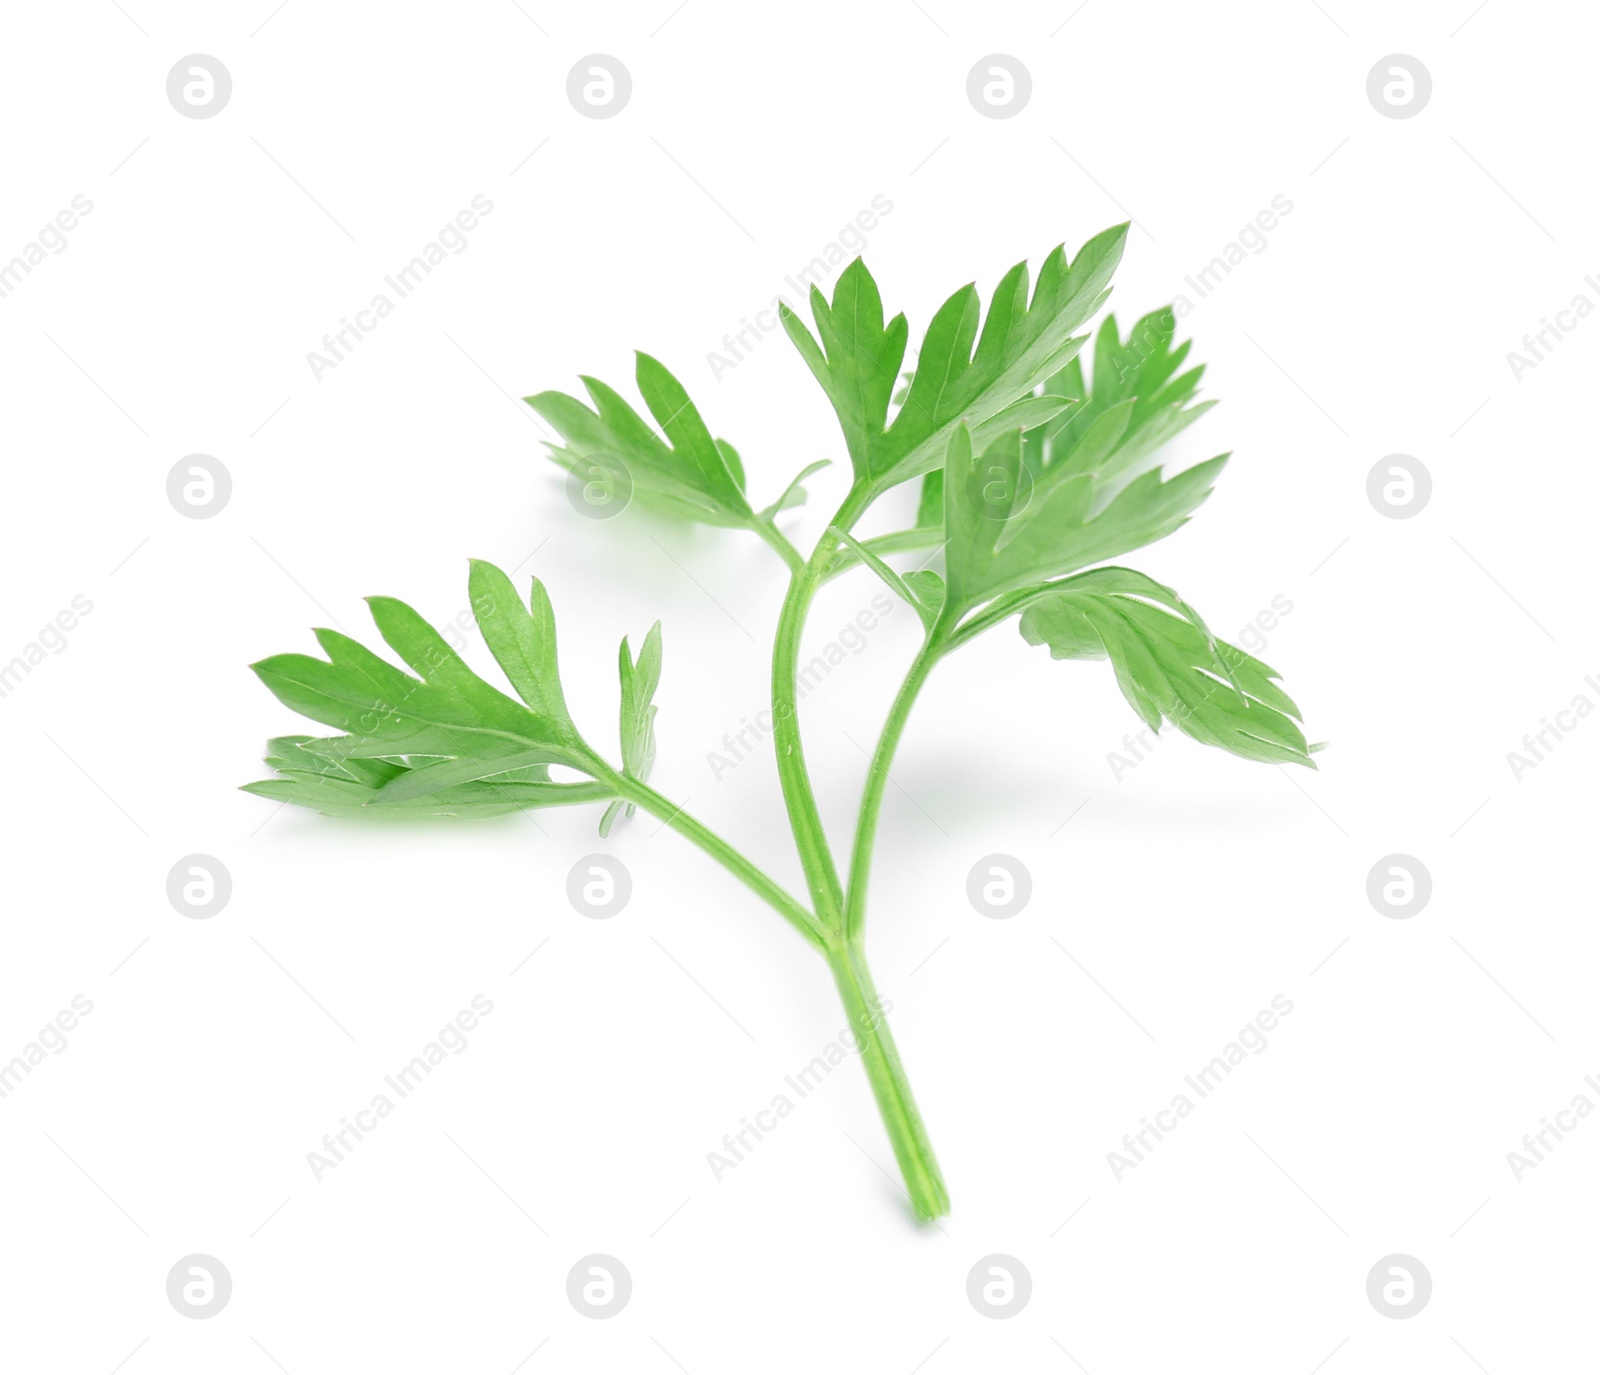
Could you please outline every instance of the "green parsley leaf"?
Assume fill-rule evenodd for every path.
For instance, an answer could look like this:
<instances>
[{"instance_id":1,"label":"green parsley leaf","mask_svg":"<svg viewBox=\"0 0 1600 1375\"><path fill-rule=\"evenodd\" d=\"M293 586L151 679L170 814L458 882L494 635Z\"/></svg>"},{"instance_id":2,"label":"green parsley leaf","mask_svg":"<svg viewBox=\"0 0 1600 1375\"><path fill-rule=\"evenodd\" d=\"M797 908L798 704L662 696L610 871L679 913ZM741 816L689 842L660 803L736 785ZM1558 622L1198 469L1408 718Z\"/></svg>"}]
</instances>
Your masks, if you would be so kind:
<instances>
[{"instance_id":1,"label":"green parsley leaf","mask_svg":"<svg viewBox=\"0 0 1600 1375\"><path fill-rule=\"evenodd\" d=\"M1277 685L1278 673L1238 648L1215 639L1198 616L1173 590L1131 569L1105 567L1052 585L1023 610L1019 629L1029 644L1048 646L1053 658L1109 658L1124 696L1150 729L1159 730L1166 719L1192 738L1248 759L1266 762L1293 762L1315 769L1294 702Z\"/></svg>"},{"instance_id":2,"label":"green parsley leaf","mask_svg":"<svg viewBox=\"0 0 1600 1375\"><path fill-rule=\"evenodd\" d=\"M859 258L841 274L831 306L816 286L809 297L821 344L787 306L780 309L785 329L835 408L857 476L887 487L939 466L955 425L965 422L981 444L1008 427L1033 428L1061 412L1064 397L1034 394L1086 341L1071 334L1106 300L1108 282L1122 254L1128 226L1122 224L1093 237L1069 264L1060 245L1043 262L1030 304L1027 263L1017 263L997 285L979 337L980 298L972 283L956 291L937 311L919 348L917 365L893 421L886 418L906 345L907 326L902 315L885 324L878 288Z\"/></svg>"},{"instance_id":3,"label":"green parsley leaf","mask_svg":"<svg viewBox=\"0 0 1600 1375\"><path fill-rule=\"evenodd\" d=\"M287 707L344 733L323 739L283 737L268 756L281 778L248 786L254 792L342 813L369 806L454 814L609 799L611 788L552 782L547 767L555 762L599 778L605 767L582 739L568 715L557 676L554 621L547 594L536 578L532 583L531 605L524 605L501 570L475 560L469 583L475 616L495 657L524 701L518 703L476 675L433 627L405 603L384 596L367 599L375 622L386 643L413 671L409 675L338 631L315 631L327 660L299 654L276 655L251 666L263 682Z\"/></svg>"},{"instance_id":4,"label":"green parsley leaf","mask_svg":"<svg viewBox=\"0 0 1600 1375\"><path fill-rule=\"evenodd\" d=\"M1103 489L1115 480L1125 484L1146 469L1154 452L1217 403L1189 404L1204 372L1203 364L1173 377L1190 350L1190 341L1173 348L1176 324L1172 309L1164 308L1146 315L1131 329L1126 343L1120 337L1114 314L1107 317L1096 335L1091 388L1078 356L1043 384L1043 393L1067 401L1056 415L1024 433L1023 458L1030 475L1036 479L1052 468L1070 471L1097 471ZM915 528L930 529L943 526L943 468L930 471L923 477Z\"/></svg>"},{"instance_id":5,"label":"green parsley leaf","mask_svg":"<svg viewBox=\"0 0 1600 1375\"><path fill-rule=\"evenodd\" d=\"M1170 307L1150 313L1135 324L1125 342L1120 337L1114 314L1107 317L1096 336L1091 387L1085 382L1081 358L1075 358L1044 386L1047 393L1080 398L1024 438L1025 462L1036 477L1052 469L1095 472L1101 490L1126 484L1148 468L1152 454L1216 404L1213 400L1189 405L1204 373L1203 365L1173 376L1189 352L1190 341L1173 348L1176 322Z\"/></svg>"},{"instance_id":6,"label":"green parsley leaf","mask_svg":"<svg viewBox=\"0 0 1600 1375\"><path fill-rule=\"evenodd\" d=\"M1019 430L1003 435L978 456L964 427L951 439L944 483L947 579L951 603L968 609L1006 591L1076 571L1156 541L1180 527L1209 494L1228 454L1197 464L1164 481L1160 469L1149 469L1124 486L1114 477L1102 484L1100 471L1080 471L1062 463L1035 479L1023 460L1023 436Z\"/></svg>"},{"instance_id":7,"label":"green parsley leaf","mask_svg":"<svg viewBox=\"0 0 1600 1375\"><path fill-rule=\"evenodd\" d=\"M505 572L483 560L470 560L469 594L476 621L492 654L523 701L534 713L560 724L564 731L576 737L563 697L557 663L554 614L546 589L538 579L532 579L529 605L525 606Z\"/></svg>"},{"instance_id":8,"label":"green parsley leaf","mask_svg":"<svg viewBox=\"0 0 1600 1375\"><path fill-rule=\"evenodd\" d=\"M652 700L660 679L662 656L661 624L658 620L646 635L636 659L631 656L627 637L622 640L619 652L619 675L621 686L620 737L624 773L642 783L648 781L656 752L654 723L658 709ZM619 800L612 802L600 822L600 836L608 836L616 818L625 805L630 817L636 808Z\"/></svg>"},{"instance_id":9,"label":"green parsley leaf","mask_svg":"<svg viewBox=\"0 0 1600 1375\"><path fill-rule=\"evenodd\" d=\"M745 477L741 459L731 444L713 438L682 385L659 361L641 352L637 354L636 383L658 428L650 427L618 393L593 377L581 377L595 409L566 394L550 390L524 399L563 436L565 445L549 444L550 457L568 471L609 490L619 484L630 486L634 497L645 504L706 524L749 528L757 520L745 494Z\"/></svg>"},{"instance_id":10,"label":"green parsley leaf","mask_svg":"<svg viewBox=\"0 0 1600 1375\"><path fill-rule=\"evenodd\" d=\"M308 736L285 736L270 741L265 761L279 776L243 786L244 791L338 816L385 815L490 817L531 808L605 801L612 797L612 790L602 783L558 783L550 781L545 765L508 770L489 779L439 788L408 798L384 797L382 806L373 806L386 783L414 772L413 763L404 759L358 758L339 753L340 739L318 740Z\"/></svg>"}]
</instances>

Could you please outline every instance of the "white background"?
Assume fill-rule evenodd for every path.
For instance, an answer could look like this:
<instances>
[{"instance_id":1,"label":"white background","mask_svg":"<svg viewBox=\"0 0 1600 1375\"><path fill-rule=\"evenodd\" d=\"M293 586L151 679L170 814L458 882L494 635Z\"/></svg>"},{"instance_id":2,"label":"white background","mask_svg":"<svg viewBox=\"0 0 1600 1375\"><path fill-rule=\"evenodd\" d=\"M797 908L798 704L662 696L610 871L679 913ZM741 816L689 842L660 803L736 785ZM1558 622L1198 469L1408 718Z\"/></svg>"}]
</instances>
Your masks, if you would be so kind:
<instances>
[{"instance_id":1,"label":"white background","mask_svg":"<svg viewBox=\"0 0 1600 1375\"><path fill-rule=\"evenodd\" d=\"M8 8L0 84L6 143L0 260L18 252L79 193L95 208L0 305L7 447L0 658L9 660L80 593L94 610L0 705L8 784L0 1055L11 1057L79 993L95 1010L1 1105L3 1365L26 1371L813 1371L823 1362L885 1372L1540 1369L1590 1348L1599 1124L1584 1123L1518 1183L1505 1156L1599 1072L1588 775L1600 737L1592 717L1517 782L1505 756L1600 671L1592 619L1595 319L1517 382L1505 358L1596 273L1592 73L1600 26L1578 6L1319 4L688 4L188 5L131 1ZM758 505L815 457L844 457L825 399L779 335L717 381L705 357L880 193L894 203L866 250L887 302L920 330L949 290L1134 218L1113 301L1124 322L1172 297L1279 193L1295 209L1184 323L1220 407L1185 436L1181 456L1236 455L1199 519L1132 563L1177 586L1227 639L1281 595L1294 604L1262 649L1329 748L1316 774L1249 764L1176 737L1118 782L1106 759L1136 722L1104 665L1055 663L1005 626L940 667L910 724L886 803L869 930L873 963L955 1203L939 1229L912 1224L860 1066L847 1064L718 1184L705 1158L844 1025L824 964L731 878L644 816L598 842L592 811L394 828L335 821L242 794L266 737L302 727L245 668L329 623L373 639L360 596L393 593L441 621L466 608L466 556L540 575L556 600L567 694L591 739L614 739L616 641L666 624L656 785L799 888L769 748L715 781L706 754L760 706L784 569L755 539L629 513L608 524L576 516L521 396L593 373L631 394L631 348L657 353L744 456ZM805 702L806 741L829 825L846 835L870 741L916 638L903 606ZM494 203L468 244L319 382L305 356L479 193ZM306 1156L480 992L495 1008L451 1060L319 1183ZM1119 1183L1105 1157L1279 993L1295 1004L1269 1042ZM635 896L610 922L584 920L564 898L573 861L604 849L628 864ZM993 851L1023 859L1035 889L1020 917L991 922L966 903L967 869ZM634 94L616 119L581 119L564 95L568 68L597 51L628 65ZM565 1298L567 1270L593 1251L623 1260L635 1293L618 1318L588 1321ZM166 1301L167 1270L195 1251L227 1264L234 1297L215 1319L188 1321ZM182 519L164 495L173 462L201 451L229 467L234 496L213 520ZM1435 491L1420 517L1385 520L1365 497L1368 469L1395 451L1422 459ZM964 95L968 69L995 51L1027 64L1034 95L1015 119L982 119ZM221 58L235 89L215 119L182 119L165 98L166 72L191 52ZM1427 64L1434 95L1415 119L1383 119L1366 99L1367 70L1395 51ZM1367 871L1393 851L1422 859L1435 891L1419 916L1390 921L1366 901ZM200 851L227 865L233 899L209 921L177 915L164 892L173 862ZM1032 1303L997 1323L966 1302L967 1271L995 1251L1029 1267ZM1432 1303L1404 1322L1373 1311L1366 1272L1395 1251L1430 1269ZM811 621L819 648L879 590L863 573L831 585ZM788 523L809 546L845 485L837 464Z\"/></svg>"}]
</instances>

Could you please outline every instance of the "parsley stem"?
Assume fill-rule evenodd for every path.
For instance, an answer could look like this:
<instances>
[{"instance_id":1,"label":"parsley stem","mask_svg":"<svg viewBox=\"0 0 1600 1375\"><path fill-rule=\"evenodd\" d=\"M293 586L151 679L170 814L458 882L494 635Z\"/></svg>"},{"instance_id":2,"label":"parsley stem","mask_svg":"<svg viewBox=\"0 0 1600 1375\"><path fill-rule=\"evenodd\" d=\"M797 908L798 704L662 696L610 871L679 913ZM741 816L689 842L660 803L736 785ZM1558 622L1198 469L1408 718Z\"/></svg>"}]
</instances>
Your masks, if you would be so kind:
<instances>
[{"instance_id":1,"label":"parsley stem","mask_svg":"<svg viewBox=\"0 0 1600 1375\"><path fill-rule=\"evenodd\" d=\"M799 727L797 679L801 639L809 606L827 575L837 543L835 536L824 532L807 563L791 579L779 618L772 664L772 703L774 746L783 795L816 914L824 926L839 932L843 926L843 891L805 764ZM854 485L829 525L848 531L874 496L867 485Z\"/></svg>"},{"instance_id":2,"label":"parsley stem","mask_svg":"<svg viewBox=\"0 0 1600 1375\"><path fill-rule=\"evenodd\" d=\"M615 787L617 794L655 816L702 848L785 917L827 960L861 1052L863 1064L916 1216L927 1221L949 1212L948 1193L886 1019L889 1007L879 996L859 942L843 941L753 863L681 808L643 783L607 769L606 781Z\"/></svg>"},{"instance_id":3,"label":"parsley stem","mask_svg":"<svg viewBox=\"0 0 1600 1375\"><path fill-rule=\"evenodd\" d=\"M973 616L956 628L950 637L947 647L953 650L1025 609L1031 603L1038 600L1060 585L1073 580L1069 578L1060 578L1017 590L998 597L978 615Z\"/></svg>"},{"instance_id":4,"label":"parsley stem","mask_svg":"<svg viewBox=\"0 0 1600 1375\"><path fill-rule=\"evenodd\" d=\"M897 693L879 737L867 773L860 802L849 873L849 890L844 913L847 938L858 941L864 924L870 867L883 796L888 782L892 760L914 704L933 667L947 647L948 622L942 617L931 626Z\"/></svg>"},{"instance_id":5,"label":"parsley stem","mask_svg":"<svg viewBox=\"0 0 1600 1375\"><path fill-rule=\"evenodd\" d=\"M830 954L828 959L860 1050L869 1080L916 1215L929 1221L949 1212L949 1196L925 1128L917 1108L885 1016L889 1009L877 993L860 943L851 941Z\"/></svg>"},{"instance_id":6,"label":"parsley stem","mask_svg":"<svg viewBox=\"0 0 1600 1375\"><path fill-rule=\"evenodd\" d=\"M804 558L789 539L781 532L771 520L764 520L757 517L749 527L784 560L792 575L797 574L803 569L805 562Z\"/></svg>"},{"instance_id":7,"label":"parsley stem","mask_svg":"<svg viewBox=\"0 0 1600 1375\"><path fill-rule=\"evenodd\" d=\"M919 551L925 549L936 549L944 543L943 527L925 527L897 531L860 540L862 547L881 557L888 554ZM824 578L828 581L863 562L854 550L846 548L838 551Z\"/></svg>"},{"instance_id":8,"label":"parsley stem","mask_svg":"<svg viewBox=\"0 0 1600 1375\"><path fill-rule=\"evenodd\" d=\"M852 903L846 908L837 871L804 762L798 719L796 682L801 634L811 601L832 572L839 543L835 530L848 532L877 494L865 483L852 488L804 568L792 579L780 618L773 663L774 740L786 804L816 908L829 937L825 952L860 1048L864 1067L915 1213L925 1221L949 1212L949 1196L886 1019L887 1008L877 994L858 934L863 920L867 869L858 852L852 871ZM868 849L893 749L919 687L937 658L945 624L942 619L934 625L892 713L865 786L872 803L862 809Z\"/></svg>"},{"instance_id":9,"label":"parsley stem","mask_svg":"<svg viewBox=\"0 0 1600 1375\"><path fill-rule=\"evenodd\" d=\"M763 871L727 842L670 800L645 784L609 769L605 781L614 787L617 795L638 806L693 842L742 881L796 928L811 945L826 955L829 951L829 938L815 916Z\"/></svg>"}]
</instances>

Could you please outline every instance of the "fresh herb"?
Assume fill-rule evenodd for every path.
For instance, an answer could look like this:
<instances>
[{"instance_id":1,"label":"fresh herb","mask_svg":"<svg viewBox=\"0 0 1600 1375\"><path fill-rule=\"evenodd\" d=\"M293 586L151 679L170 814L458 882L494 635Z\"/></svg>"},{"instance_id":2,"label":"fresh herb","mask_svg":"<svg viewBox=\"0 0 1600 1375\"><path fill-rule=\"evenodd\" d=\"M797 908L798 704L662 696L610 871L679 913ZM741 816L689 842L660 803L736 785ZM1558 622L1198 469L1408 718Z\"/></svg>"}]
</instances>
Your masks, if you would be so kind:
<instances>
[{"instance_id":1,"label":"fresh herb","mask_svg":"<svg viewBox=\"0 0 1600 1375\"><path fill-rule=\"evenodd\" d=\"M782 556L792 575L777 626L771 683L777 764L808 893L802 902L648 783L655 747L653 695L662 669L659 623L634 653L621 644L620 768L592 748L571 719L558 678L554 613L537 579L526 602L499 568L474 561L468 585L480 629L517 698L485 683L411 607L386 597L369 601L379 633L409 673L332 630L315 632L326 658L282 654L253 666L281 702L339 734L273 739L267 758L278 776L248 790L334 814L487 815L538 807L599 803L602 834L637 807L659 818L739 876L829 962L917 1216L930 1220L948 1212L948 1195L867 967L863 941L875 831L891 762L916 698L938 661L1014 615L1025 638L1059 658L1109 658L1123 694L1152 730L1164 723L1248 759L1314 765L1294 707L1268 666L1218 639L1173 589L1108 561L1173 533L1209 495L1227 454L1165 476L1161 448L1211 406L1193 401L1203 368L1186 369L1169 309L1143 317L1124 339L1110 315L1100 327L1086 374L1078 330L1102 305L1125 242L1125 224L1096 236L1069 262L1060 246L1045 259L1030 301L1025 263L1002 278L981 325L978 292L963 286L936 312L900 390L909 332L903 314L885 322L877 285L859 258L841 274L831 301L812 287L814 333L786 307L782 324L835 409L854 473L850 491L808 557L796 550L776 522L804 499L808 467L773 504L754 508L739 452L711 434L683 387L659 361L640 353L635 379L654 426L605 383L583 378L591 404L551 391L527 400L562 436L551 457L587 482L626 475L636 500L693 521L752 530ZM830 577L865 566L916 611L925 635L884 725L867 774L848 866L841 871L825 834L801 745L797 684L801 636L815 593ZM862 540L852 531L880 496L920 479L918 515L912 527ZM943 570L894 571L885 559L912 550L942 551Z\"/></svg>"}]
</instances>

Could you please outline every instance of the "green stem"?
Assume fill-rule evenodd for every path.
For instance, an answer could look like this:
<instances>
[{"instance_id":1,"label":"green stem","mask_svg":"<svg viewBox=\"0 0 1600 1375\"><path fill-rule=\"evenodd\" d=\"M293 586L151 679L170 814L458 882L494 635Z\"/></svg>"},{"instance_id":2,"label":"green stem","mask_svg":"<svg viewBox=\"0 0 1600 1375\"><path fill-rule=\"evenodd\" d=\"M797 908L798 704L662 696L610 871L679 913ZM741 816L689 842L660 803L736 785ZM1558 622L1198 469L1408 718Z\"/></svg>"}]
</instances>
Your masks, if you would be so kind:
<instances>
[{"instance_id":1,"label":"green stem","mask_svg":"<svg viewBox=\"0 0 1600 1375\"><path fill-rule=\"evenodd\" d=\"M793 575L798 574L804 566L804 559L789 539L778 530L773 522L755 517L749 527L783 559Z\"/></svg>"},{"instance_id":2,"label":"green stem","mask_svg":"<svg viewBox=\"0 0 1600 1375\"><path fill-rule=\"evenodd\" d=\"M893 532L865 539L860 542L865 549L881 557L888 554L938 548L944 541L943 527L924 527ZM858 554L848 549L843 549L832 559L823 580L830 580L863 562Z\"/></svg>"},{"instance_id":3,"label":"green stem","mask_svg":"<svg viewBox=\"0 0 1600 1375\"><path fill-rule=\"evenodd\" d=\"M925 1221L949 1212L948 1193L885 1018L886 1010L876 991L860 942L844 936L845 912L842 889L804 761L799 727L797 680L801 636L809 607L819 587L831 574L838 542L836 535L825 532L802 571L793 578L781 612L773 658L774 742L785 801L817 915L828 936L825 954L862 1053L863 1063L916 1215ZM874 498L870 485L854 486L829 524L829 530L849 531Z\"/></svg>"},{"instance_id":4,"label":"green stem","mask_svg":"<svg viewBox=\"0 0 1600 1375\"><path fill-rule=\"evenodd\" d=\"M851 941L829 953L829 962L862 1055L863 1062L916 1215L925 1221L949 1213L948 1193L886 1020L888 1008L877 993L860 944Z\"/></svg>"},{"instance_id":5,"label":"green stem","mask_svg":"<svg viewBox=\"0 0 1600 1375\"><path fill-rule=\"evenodd\" d=\"M1062 585L1076 580L1074 575L1023 588L998 597L981 612L960 625L950 635L947 648L953 650L1023 610L1031 603L1050 594Z\"/></svg>"},{"instance_id":6,"label":"green stem","mask_svg":"<svg viewBox=\"0 0 1600 1375\"><path fill-rule=\"evenodd\" d=\"M617 795L657 817L702 848L785 917L827 960L861 1051L863 1063L916 1214L925 1221L949 1212L948 1193L886 1020L888 1008L878 994L859 943L841 941L755 865L702 824L650 787L601 765Z\"/></svg>"},{"instance_id":7,"label":"green stem","mask_svg":"<svg viewBox=\"0 0 1600 1375\"><path fill-rule=\"evenodd\" d=\"M830 947L828 936L817 918L765 873L720 837L668 799L642 783L607 768L606 782L614 787L616 795L638 806L693 842L742 881L793 925L810 944L825 955L829 955Z\"/></svg>"},{"instance_id":8,"label":"green stem","mask_svg":"<svg viewBox=\"0 0 1600 1375\"><path fill-rule=\"evenodd\" d=\"M927 1221L949 1212L948 1194L886 1019L887 1008L876 991L860 941L845 934L847 909L856 913L853 929L859 930L864 904L867 871L862 849L869 853L890 756L919 687L936 659L946 626L942 619L934 625L892 712L866 785L872 806L864 805L852 875L852 893L860 892L848 908L805 764L799 729L797 680L801 637L810 604L830 573L839 539L825 533L808 561L794 571L780 617L773 658L774 742L785 801L815 911L808 911L769 877L720 838L655 791L595 760L602 778L615 787L617 795L651 813L701 847L785 917L827 959L862 1055L863 1063L916 1215ZM873 499L871 490L863 486L852 490L829 525L847 532Z\"/></svg>"},{"instance_id":9,"label":"green stem","mask_svg":"<svg viewBox=\"0 0 1600 1375\"><path fill-rule=\"evenodd\" d=\"M779 777L815 912L825 927L841 929L843 918L843 891L805 764L799 727L797 679L801 639L809 606L826 576L835 551L836 539L825 533L802 570L792 578L779 619L774 648L772 673L773 733ZM829 525L848 531L868 505L872 494L865 486L853 487Z\"/></svg>"},{"instance_id":10,"label":"green stem","mask_svg":"<svg viewBox=\"0 0 1600 1375\"><path fill-rule=\"evenodd\" d=\"M944 651L947 626L942 616L930 629L897 694L881 732L865 780L856 827L849 874L849 891L844 912L847 938L858 941L864 923L871 861L880 811L892 760L913 706L931 670Z\"/></svg>"}]
</instances>

